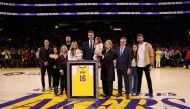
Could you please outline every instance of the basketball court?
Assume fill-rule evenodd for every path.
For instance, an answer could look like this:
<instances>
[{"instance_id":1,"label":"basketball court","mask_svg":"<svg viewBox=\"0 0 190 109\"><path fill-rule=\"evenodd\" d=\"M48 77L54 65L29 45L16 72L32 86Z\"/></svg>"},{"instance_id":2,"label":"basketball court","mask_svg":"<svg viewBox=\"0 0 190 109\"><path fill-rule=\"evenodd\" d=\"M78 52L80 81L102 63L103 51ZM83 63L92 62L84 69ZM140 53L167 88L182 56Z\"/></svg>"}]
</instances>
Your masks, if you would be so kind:
<instances>
[{"instance_id":1,"label":"basketball court","mask_svg":"<svg viewBox=\"0 0 190 109\"><path fill-rule=\"evenodd\" d=\"M113 96L109 99L105 99L100 95L102 95L101 80L99 80L99 100L95 102L96 101L75 101L73 102L67 101L65 93L61 96L55 96L52 90L48 90L47 84L47 74L46 77L46 91L41 93L41 88L40 71L38 68L32 69L33 68L21 69L6 69L2 68L0 71L0 108L3 109L62 109L98 109L141 109L145 108L152 109L190 109L190 96L189 92L190 88L190 69L178 68L154 68L151 73L152 81L153 82L154 98L150 99L148 96L148 90L145 75L143 75L142 89L140 97L135 96L131 96L130 100L125 99L124 93L123 96L118 98L115 96L117 93L117 75L114 84L114 89ZM86 90L88 89L83 89Z\"/></svg>"}]
</instances>

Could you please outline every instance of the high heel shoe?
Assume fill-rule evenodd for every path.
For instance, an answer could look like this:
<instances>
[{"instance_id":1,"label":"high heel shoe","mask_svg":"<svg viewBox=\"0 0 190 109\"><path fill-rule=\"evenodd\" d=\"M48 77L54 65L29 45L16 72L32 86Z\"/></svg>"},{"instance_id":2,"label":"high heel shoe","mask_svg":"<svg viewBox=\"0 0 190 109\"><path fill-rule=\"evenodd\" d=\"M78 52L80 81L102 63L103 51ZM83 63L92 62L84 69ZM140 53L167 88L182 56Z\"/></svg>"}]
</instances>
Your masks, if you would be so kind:
<instances>
[{"instance_id":1,"label":"high heel shoe","mask_svg":"<svg viewBox=\"0 0 190 109\"><path fill-rule=\"evenodd\" d=\"M57 97L58 95L58 87L54 87L54 93Z\"/></svg>"}]
</instances>

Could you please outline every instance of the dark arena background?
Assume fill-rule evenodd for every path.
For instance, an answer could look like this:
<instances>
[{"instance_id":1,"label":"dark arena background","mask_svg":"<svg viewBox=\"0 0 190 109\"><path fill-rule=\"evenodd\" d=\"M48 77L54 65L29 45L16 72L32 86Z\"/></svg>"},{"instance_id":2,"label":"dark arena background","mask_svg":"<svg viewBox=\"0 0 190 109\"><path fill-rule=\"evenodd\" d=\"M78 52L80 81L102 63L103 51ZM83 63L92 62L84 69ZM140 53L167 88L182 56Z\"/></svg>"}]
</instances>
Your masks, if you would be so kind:
<instances>
[{"instance_id":1,"label":"dark arena background","mask_svg":"<svg viewBox=\"0 0 190 109\"><path fill-rule=\"evenodd\" d=\"M189 66L190 62L190 0L103 0L22 0L0 0L0 88L0 109L86 109L190 109L190 96L189 92L190 88L190 70ZM124 37L128 40L126 46L132 51L134 43L137 43L137 36L139 33L143 34L144 40L152 45L154 57L154 63L150 72L152 83L153 93L153 97L150 97L146 77L144 72L142 79L142 85L140 94L133 96L132 91L129 95L130 97L128 100L125 95L125 83L128 81L122 81L123 85L122 96L118 96L118 73L115 58L113 62L115 69L115 81L113 81L113 95L109 98L105 98L103 91L101 75L102 75L101 66L101 62L97 61L99 63L97 68L98 78L95 82L98 83L98 97L96 101L88 100L82 100L72 101L68 100L65 90L62 95L55 95L53 87L48 88L48 74L45 75L45 82L46 86L44 91L41 84L41 67L39 55L41 48L44 47L44 40L48 38L51 49L57 47L59 53L62 44L66 44L66 37L71 37L71 42L76 41L78 44L78 48L84 53L84 42L89 40L88 35L89 30L94 31L94 37L101 37L103 45L107 40L111 40L113 44L113 49L116 53L115 48L120 47L121 42L120 38ZM89 90L85 86L78 90ZM68 82L69 80L66 76L65 80ZM85 61L85 59L79 61ZM59 85L59 91L61 90Z\"/></svg>"}]
</instances>

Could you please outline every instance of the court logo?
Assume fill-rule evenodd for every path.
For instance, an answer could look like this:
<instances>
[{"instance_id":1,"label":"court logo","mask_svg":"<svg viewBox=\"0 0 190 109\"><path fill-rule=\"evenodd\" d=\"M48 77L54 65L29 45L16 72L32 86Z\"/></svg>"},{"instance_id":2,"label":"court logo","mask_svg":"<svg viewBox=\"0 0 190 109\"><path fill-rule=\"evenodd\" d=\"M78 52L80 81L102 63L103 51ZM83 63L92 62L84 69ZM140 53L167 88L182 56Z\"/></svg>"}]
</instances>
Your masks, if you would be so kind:
<instances>
[{"instance_id":1,"label":"court logo","mask_svg":"<svg viewBox=\"0 0 190 109\"><path fill-rule=\"evenodd\" d=\"M10 73L5 73L2 75L9 76L13 76L26 75L40 75L40 73L37 73L33 72L35 73L27 72L8 72Z\"/></svg>"},{"instance_id":2,"label":"court logo","mask_svg":"<svg viewBox=\"0 0 190 109\"><path fill-rule=\"evenodd\" d=\"M113 95L110 99L104 99L100 96L98 101L94 102L95 101L74 101L76 102L67 101L66 96L67 95L58 96L54 96L53 92L51 91L46 91L48 92L40 93L34 93L27 96L22 97L18 99L14 100L1 104L0 103L0 108L5 109L15 109L19 108L28 109L42 109L40 108L47 109L63 109L61 108L68 109L117 109L168 109L172 108L186 109L190 109L190 107L187 102L185 98L177 97L177 94L172 92L166 93L156 93L155 96L156 99L149 99L147 94L146 93L141 95L141 97L133 97L129 100L125 99L125 96L117 98ZM118 91L114 90L114 94L116 94L117 92ZM100 90L99 89L100 93L102 92L101 88Z\"/></svg>"}]
</instances>

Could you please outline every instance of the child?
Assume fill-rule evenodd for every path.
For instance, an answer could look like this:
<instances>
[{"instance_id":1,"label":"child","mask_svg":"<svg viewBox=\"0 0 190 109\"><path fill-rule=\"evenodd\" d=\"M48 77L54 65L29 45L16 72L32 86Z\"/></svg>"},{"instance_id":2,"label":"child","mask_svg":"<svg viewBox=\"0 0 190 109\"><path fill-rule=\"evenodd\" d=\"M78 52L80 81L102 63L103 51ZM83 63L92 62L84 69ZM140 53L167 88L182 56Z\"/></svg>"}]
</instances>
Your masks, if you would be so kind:
<instances>
[{"instance_id":1,"label":"child","mask_svg":"<svg viewBox=\"0 0 190 109\"><path fill-rule=\"evenodd\" d=\"M137 94L138 81L137 68L137 51L138 47L137 44L133 44L132 49L131 58L132 56L131 61L131 69L130 80L129 78L130 82L130 87L132 92L132 96L136 96Z\"/></svg>"},{"instance_id":2,"label":"child","mask_svg":"<svg viewBox=\"0 0 190 109\"><path fill-rule=\"evenodd\" d=\"M102 41L100 37L96 37L95 40L95 46L94 44L95 49L93 59L95 60L99 60L99 56L98 58L97 54L101 54L103 49L103 45Z\"/></svg>"}]
</instances>

